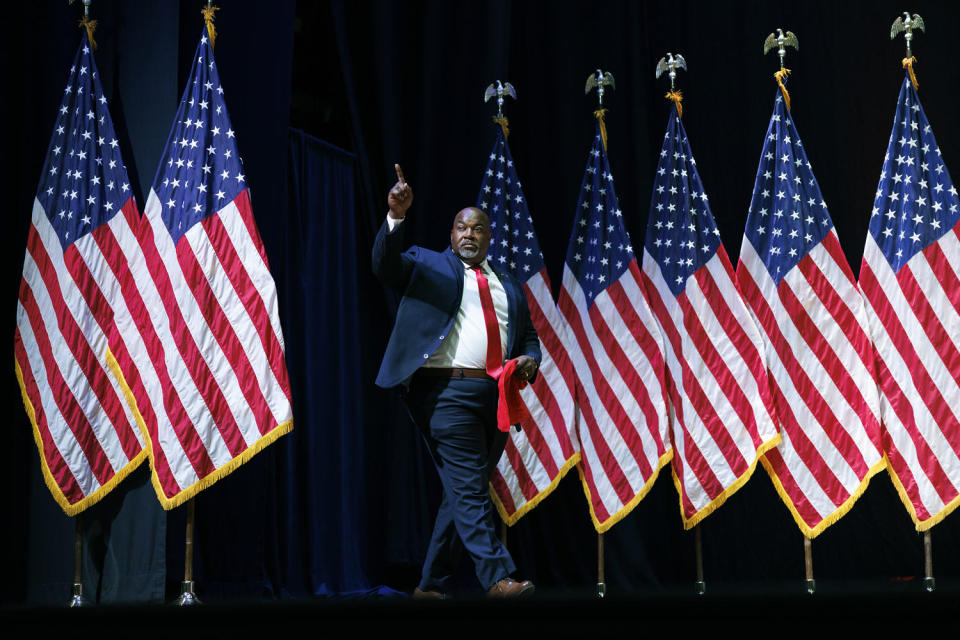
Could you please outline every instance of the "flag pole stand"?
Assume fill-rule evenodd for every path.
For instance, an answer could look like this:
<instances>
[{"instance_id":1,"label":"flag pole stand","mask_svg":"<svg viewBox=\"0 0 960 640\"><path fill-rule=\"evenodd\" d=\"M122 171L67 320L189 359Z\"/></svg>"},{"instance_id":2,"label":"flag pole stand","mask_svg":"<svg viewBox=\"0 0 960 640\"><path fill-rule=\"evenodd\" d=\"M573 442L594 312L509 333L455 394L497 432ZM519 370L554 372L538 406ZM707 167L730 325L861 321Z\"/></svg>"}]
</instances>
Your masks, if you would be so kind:
<instances>
[{"instance_id":1,"label":"flag pole stand","mask_svg":"<svg viewBox=\"0 0 960 640\"><path fill-rule=\"evenodd\" d=\"M181 584L181 593L174 603L178 606L191 606L201 604L194 591L193 570L193 556L194 536L195 514L195 503L192 497L187 503L187 517L185 529L185 570L184 579Z\"/></svg>"},{"instance_id":2,"label":"flag pole stand","mask_svg":"<svg viewBox=\"0 0 960 640\"><path fill-rule=\"evenodd\" d=\"M68 603L69 608L85 607L90 605L89 600L83 595L82 574L82 553L83 549L82 526L82 513L76 516L75 521L74 562L74 578L72 586L71 597Z\"/></svg>"},{"instance_id":3,"label":"flag pole stand","mask_svg":"<svg viewBox=\"0 0 960 640\"><path fill-rule=\"evenodd\" d=\"M598 533L597 544L598 556L598 576L596 588L596 594L597 598L601 599L605 598L606 594L604 548L604 537L603 533Z\"/></svg>"},{"instance_id":4,"label":"flag pole stand","mask_svg":"<svg viewBox=\"0 0 960 640\"><path fill-rule=\"evenodd\" d=\"M811 539L805 536L804 539L804 550L805 572L806 576L805 585L808 594L814 594L816 590L815 580L813 576L812 543Z\"/></svg>"},{"instance_id":5,"label":"flag pole stand","mask_svg":"<svg viewBox=\"0 0 960 640\"><path fill-rule=\"evenodd\" d=\"M705 595L705 583L703 573L703 559L701 533L700 524L694 526L695 546L696 570L697 578L695 584L695 591L697 595Z\"/></svg>"},{"instance_id":6,"label":"flag pole stand","mask_svg":"<svg viewBox=\"0 0 960 640\"><path fill-rule=\"evenodd\" d=\"M924 548L925 574L923 582L923 586L927 592L933 592L936 586L933 574L932 545L932 537L931 532L929 529L924 532L924 540L923 544Z\"/></svg>"}]
</instances>

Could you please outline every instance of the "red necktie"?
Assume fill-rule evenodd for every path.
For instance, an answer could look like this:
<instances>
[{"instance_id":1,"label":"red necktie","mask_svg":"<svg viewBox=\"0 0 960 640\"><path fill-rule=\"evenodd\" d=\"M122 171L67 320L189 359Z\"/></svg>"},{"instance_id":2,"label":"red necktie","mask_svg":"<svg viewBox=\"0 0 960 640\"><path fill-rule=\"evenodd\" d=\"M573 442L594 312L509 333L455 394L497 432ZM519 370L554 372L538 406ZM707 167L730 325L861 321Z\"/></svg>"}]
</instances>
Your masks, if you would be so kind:
<instances>
[{"instance_id":1,"label":"red necktie","mask_svg":"<svg viewBox=\"0 0 960 640\"><path fill-rule=\"evenodd\" d=\"M496 314L487 278L483 273L478 265L469 267L476 272L479 294L484 317L487 339L486 372L495 379L499 377L503 368L502 364L503 360L499 325Z\"/></svg>"}]
</instances>

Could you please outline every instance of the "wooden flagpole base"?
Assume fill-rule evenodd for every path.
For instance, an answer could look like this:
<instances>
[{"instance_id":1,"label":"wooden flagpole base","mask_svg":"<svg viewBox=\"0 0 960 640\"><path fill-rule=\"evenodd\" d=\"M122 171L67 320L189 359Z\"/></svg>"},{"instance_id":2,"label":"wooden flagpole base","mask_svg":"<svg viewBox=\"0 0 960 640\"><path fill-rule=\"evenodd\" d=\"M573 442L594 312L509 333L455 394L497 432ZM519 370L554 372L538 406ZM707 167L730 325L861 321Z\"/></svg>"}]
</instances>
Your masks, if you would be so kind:
<instances>
[{"instance_id":1,"label":"wooden flagpole base","mask_svg":"<svg viewBox=\"0 0 960 640\"><path fill-rule=\"evenodd\" d=\"M184 579L181 584L181 592L174 604L178 606L191 606L201 604L194 591L194 585L192 572L193 564L194 529L195 521L195 499L191 498L187 503L187 517L185 529L185 572Z\"/></svg>"},{"instance_id":2,"label":"wooden flagpole base","mask_svg":"<svg viewBox=\"0 0 960 640\"><path fill-rule=\"evenodd\" d=\"M75 521L74 560L74 580L72 586L70 599L68 603L68 608L73 608L89 606L90 602L83 596L82 573L82 552L83 548L82 529L82 512L76 516Z\"/></svg>"},{"instance_id":3,"label":"wooden flagpole base","mask_svg":"<svg viewBox=\"0 0 960 640\"><path fill-rule=\"evenodd\" d=\"M606 594L604 551L604 537L602 533L598 533L598 578L596 588L596 594L597 598L601 599L605 598Z\"/></svg>"},{"instance_id":4,"label":"wooden flagpole base","mask_svg":"<svg viewBox=\"0 0 960 640\"><path fill-rule=\"evenodd\" d=\"M935 581L933 574L932 547L932 537L930 529L924 532L924 540L923 544L924 548L925 570L925 574L923 582L924 589L928 592L932 592L936 589Z\"/></svg>"},{"instance_id":5,"label":"wooden flagpole base","mask_svg":"<svg viewBox=\"0 0 960 640\"><path fill-rule=\"evenodd\" d=\"M695 591L697 595L704 595L706 590L703 572L703 559L701 533L700 524L694 526L695 546L696 568L696 574Z\"/></svg>"},{"instance_id":6,"label":"wooden flagpole base","mask_svg":"<svg viewBox=\"0 0 960 640\"><path fill-rule=\"evenodd\" d=\"M805 569L806 578L805 583L806 589L808 594L814 594L816 590L815 580L813 576L812 543L810 538L804 537L804 547Z\"/></svg>"}]
</instances>

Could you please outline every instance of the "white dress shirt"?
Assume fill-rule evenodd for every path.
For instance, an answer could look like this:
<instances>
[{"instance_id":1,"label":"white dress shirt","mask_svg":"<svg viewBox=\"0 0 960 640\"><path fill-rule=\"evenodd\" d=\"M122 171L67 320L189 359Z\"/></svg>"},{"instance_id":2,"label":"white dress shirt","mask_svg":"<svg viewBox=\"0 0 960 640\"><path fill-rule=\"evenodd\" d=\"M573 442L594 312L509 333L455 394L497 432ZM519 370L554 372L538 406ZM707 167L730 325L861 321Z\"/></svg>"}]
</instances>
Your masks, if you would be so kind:
<instances>
[{"instance_id":1,"label":"white dress shirt","mask_svg":"<svg viewBox=\"0 0 960 640\"><path fill-rule=\"evenodd\" d=\"M464 284L461 304L450 330L437 349L421 366L430 368L445 367L484 369L486 365L487 347L487 337L485 320L481 303L476 272L466 263L461 260L464 268ZM479 266L487 278L495 312L498 320L502 355L506 358L508 327L508 302L504 287L485 259ZM391 232L401 221L388 217L388 225Z\"/></svg>"}]
</instances>

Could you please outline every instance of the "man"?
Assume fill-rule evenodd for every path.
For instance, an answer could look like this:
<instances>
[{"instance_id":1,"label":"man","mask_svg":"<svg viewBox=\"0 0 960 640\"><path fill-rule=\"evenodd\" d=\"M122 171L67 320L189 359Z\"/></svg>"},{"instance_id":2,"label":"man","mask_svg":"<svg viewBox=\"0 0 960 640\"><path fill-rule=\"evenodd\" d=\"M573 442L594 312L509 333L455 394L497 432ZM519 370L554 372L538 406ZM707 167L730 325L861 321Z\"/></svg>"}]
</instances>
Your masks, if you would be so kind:
<instances>
[{"instance_id":1,"label":"man","mask_svg":"<svg viewBox=\"0 0 960 640\"><path fill-rule=\"evenodd\" d=\"M471 206L459 212L454 219L449 248L440 253L414 246L402 254L405 215L414 197L397 164L398 181L388 194L389 215L377 235L373 249L373 270L380 280L403 294L377 381L379 387L407 386L405 399L410 415L423 435L443 484L443 495L415 598L445 598L462 549L466 547L475 565L477 578L490 597L507 597L532 593L534 586L529 581L517 582L510 577L516 568L506 548L496 536L488 482L506 443L506 433L497 430L498 378L504 368L504 358L513 359L514 375L521 381L533 381L541 355L522 286L508 274L496 272L485 259L492 234L486 213Z\"/></svg>"}]
</instances>

